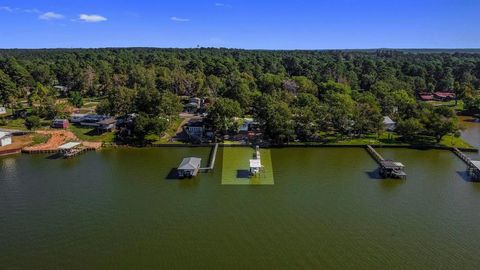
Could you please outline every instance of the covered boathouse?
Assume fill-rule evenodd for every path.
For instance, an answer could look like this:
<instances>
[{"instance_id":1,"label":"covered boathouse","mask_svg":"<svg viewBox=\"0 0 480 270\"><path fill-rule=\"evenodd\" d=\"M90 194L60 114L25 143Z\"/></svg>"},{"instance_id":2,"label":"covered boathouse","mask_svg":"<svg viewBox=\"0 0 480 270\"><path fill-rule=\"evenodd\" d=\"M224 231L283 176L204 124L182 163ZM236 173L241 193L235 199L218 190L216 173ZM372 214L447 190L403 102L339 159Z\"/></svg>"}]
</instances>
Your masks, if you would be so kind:
<instances>
[{"instance_id":1,"label":"covered boathouse","mask_svg":"<svg viewBox=\"0 0 480 270\"><path fill-rule=\"evenodd\" d=\"M390 160L383 160L381 161L380 162L380 175L383 177L390 178L397 178L404 179L406 178L406 174L404 171L405 166L401 163Z\"/></svg>"},{"instance_id":2,"label":"covered boathouse","mask_svg":"<svg viewBox=\"0 0 480 270\"><path fill-rule=\"evenodd\" d=\"M181 178L189 177L193 177L197 175L200 169L201 163L201 158L191 157L187 157L189 158L184 158L180 165L179 165L177 169L178 175Z\"/></svg>"}]
</instances>

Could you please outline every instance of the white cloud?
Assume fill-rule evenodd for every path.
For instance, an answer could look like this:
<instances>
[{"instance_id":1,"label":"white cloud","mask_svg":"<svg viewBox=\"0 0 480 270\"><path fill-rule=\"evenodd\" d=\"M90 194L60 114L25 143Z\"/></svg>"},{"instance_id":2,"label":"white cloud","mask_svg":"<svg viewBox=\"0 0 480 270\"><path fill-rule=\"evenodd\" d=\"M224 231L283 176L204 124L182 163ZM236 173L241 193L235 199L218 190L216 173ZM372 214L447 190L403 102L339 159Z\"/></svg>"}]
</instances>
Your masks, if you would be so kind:
<instances>
[{"instance_id":1,"label":"white cloud","mask_svg":"<svg viewBox=\"0 0 480 270\"><path fill-rule=\"evenodd\" d=\"M86 14L80 14L78 19L84 22L94 23L99 22L107 21L107 18L103 16L95 14L90 14L92 15Z\"/></svg>"},{"instance_id":2,"label":"white cloud","mask_svg":"<svg viewBox=\"0 0 480 270\"><path fill-rule=\"evenodd\" d=\"M39 19L44 20L53 20L64 19L65 17L64 15L53 12L47 12L40 15L39 14Z\"/></svg>"},{"instance_id":3,"label":"white cloud","mask_svg":"<svg viewBox=\"0 0 480 270\"><path fill-rule=\"evenodd\" d=\"M222 3L215 3L215 7L224 8L231 8L232 6L228 4Z\"/></svg>"},{"instance_id":4,"label":"white cloud","mask_svg":"<svg viewBox=\"0 0 480 270\"><path fill-rule=\"evenodd\" d=\"M0 11L13 12L13 9L7 6L0 6Z\"/></svg>"},{"instance_id":5,"label":"white cloud","mask_svg":"<svg viewBox=\"0 0 480 270\"><path fill-rule=\"evenodd\" d=\"M184 18L180 18L173 16L175 17L171 17L172 22L173 21L180 22L186 22L190 21L190 19Z\"/></svg>"}]
</instances>

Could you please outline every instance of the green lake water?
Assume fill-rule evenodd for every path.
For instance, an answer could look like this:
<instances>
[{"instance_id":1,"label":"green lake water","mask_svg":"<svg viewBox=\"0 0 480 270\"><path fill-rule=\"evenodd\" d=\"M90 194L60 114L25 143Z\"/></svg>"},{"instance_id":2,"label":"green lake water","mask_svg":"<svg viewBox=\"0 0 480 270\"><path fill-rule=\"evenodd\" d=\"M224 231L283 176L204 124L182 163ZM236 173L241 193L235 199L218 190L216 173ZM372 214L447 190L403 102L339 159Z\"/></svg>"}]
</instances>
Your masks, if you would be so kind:
<instances>
[{"instance_id":1,"label":"green lake water","mask_svg":"<svg viewBox=\"0 0 480 270\"><path fill-rule=\"evenodd\" d=\"M171 171L185 156L198 156L207 162L210 148L157 148L153 149L115 149L89 153L70 160L52 159L42 155L36 156L22 155L0 158L0 269L130 269L135 268L188 269L478 269L480 265L480 183L469 182L465 175L465 165L449 151L398 149L379 149L383 156L404 162L408 176L407 181L378 179L375 163L365 150L353 148L290 148L269 150L274 183L266 185L240 185L222 184L224 176L233 174L223 171L223 163L228 160L227 170L234 170L232 163L244 164L245 149L220 149L215 170L192 179L178 180L170 179Z\"/></svg>"}]
</instances>

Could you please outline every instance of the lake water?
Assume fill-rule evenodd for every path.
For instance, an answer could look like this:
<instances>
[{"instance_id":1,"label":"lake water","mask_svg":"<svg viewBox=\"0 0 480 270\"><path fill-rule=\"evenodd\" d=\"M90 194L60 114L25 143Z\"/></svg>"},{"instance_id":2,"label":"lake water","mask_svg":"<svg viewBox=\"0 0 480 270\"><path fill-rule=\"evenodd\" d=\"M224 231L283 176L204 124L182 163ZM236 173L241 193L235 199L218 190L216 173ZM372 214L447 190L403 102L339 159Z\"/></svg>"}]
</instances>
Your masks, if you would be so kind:
<instances>
[{"instance_id":1,"label":"lake water","mask_svg":"<svg viewBox=\"0 0 480 270\"><path fill-rule=\"evenodd\" d=\"M210 148L157 148L153 149L115 149L89 153L70 160L25 155L0 158L0 264L2 269L59 269L75 268L88 269L123 268L264 269L320 268L327 269L478 269L480 264L480 183L469 182L465 175L465 165L449 151L398 149L379 149L384 156L406 164L407 181L377 179L375 163L364 149L316 148L290 148L269 150L273 180L266 185L234 185L222 178L232 173L223 171L223 162L230 171L234 163L243 164L245 150L232 148L219 151L215 170L191 180L168 179L171 171L186 156L199 156L207 160Z\"/></svg>"}]
</instances>

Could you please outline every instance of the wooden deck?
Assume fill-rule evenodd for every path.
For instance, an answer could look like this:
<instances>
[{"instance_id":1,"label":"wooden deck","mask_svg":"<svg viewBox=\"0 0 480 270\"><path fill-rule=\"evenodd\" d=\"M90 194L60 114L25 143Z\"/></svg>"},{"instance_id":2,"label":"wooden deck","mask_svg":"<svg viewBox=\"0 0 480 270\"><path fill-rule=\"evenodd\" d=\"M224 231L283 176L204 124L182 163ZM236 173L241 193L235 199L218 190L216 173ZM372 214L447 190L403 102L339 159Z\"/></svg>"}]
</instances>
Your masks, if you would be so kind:
<instances>
[{"instance_id":1,"label":"wooden deck","mask_svg":"<svg viewBox=\"0 0 480 270\"><path fill-rule=\"evenodd\" d=\"M218 150L219 145L220 144L216 143L213 148L211 153L210 156L209 166L207 167L205 167L198 169L202 172L208 172L214 169L216 158Z\"/></svg>"},{"instance_id":2,"label":"wooden deck","mask_svg":"<svg viewBox=\"0 0 480 270\"><path fill-rule=\"evenodd\" d=\"M478 161L473 161L467 156L463 153L457 148L453 148L452 151L455 154L463 161L465 162L467 166L467 170L469 174L469 176L472 180L479 181L480 179L480 170L479 166ZM474 163L477 162L477 164Z\"/></svg>"}]
</instances>

